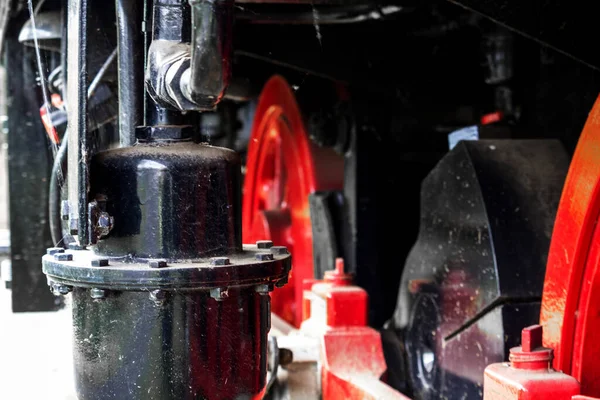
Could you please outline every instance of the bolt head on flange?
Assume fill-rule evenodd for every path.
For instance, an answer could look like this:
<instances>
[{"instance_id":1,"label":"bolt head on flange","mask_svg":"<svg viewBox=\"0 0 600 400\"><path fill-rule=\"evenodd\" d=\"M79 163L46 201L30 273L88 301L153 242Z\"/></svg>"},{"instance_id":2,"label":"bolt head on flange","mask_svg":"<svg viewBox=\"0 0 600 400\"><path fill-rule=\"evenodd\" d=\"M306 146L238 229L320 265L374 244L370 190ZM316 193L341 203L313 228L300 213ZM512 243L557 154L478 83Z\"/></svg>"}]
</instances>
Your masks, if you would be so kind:
<instances>
[{"instance_id":1,"label":"bolt head on flange","mask_svg":"<svg viewBox=\"0 0 600 400\"><path fill-rule=\"evenodd\" d=\"M91 260L90 265L96 267L104 267L109 265L109 260L106 258L98 258Z\"/></svg>"},{"instance_id":2,"label":"bolt head on flange","mask_svg":"<svg viewBox=\"0 0 600 400\"><path fill-rule=\"evenodd\" d=\"M57 261L71 261L73 260L73 256L72 254L64 253L57 253L55 254L54 255L54 259Z\"/></svg>"},{"instance_id":3,"label":"bolt head on flange","mask_svg":"<svg viewBox=\"0 0 600 400\"><path fill-rule=\"evenodd\" d=\"M107 291L108 290L96 288L92 288L90 291L90 295L92 299L102 299L106 297Z\"/></svg>"},{"instance_id":4,"label":"bolt head on flange","mask_svg":"<svg viewBox=\"0 0 600 400\"><path fill-rule=\"evenodd\" d=\"M269 240L260 240L256 242L256 245L258 249L268 249L272 247L273 247L273 242Z\"/></svg>"},{"instance_id":5,"label":"bolt head on flange","mask_svg":"<svg viewBox=\"0 0 600 400\"><path fill-rule=\"evenodd\" d=\"M214 257L210 259L210 264L213 265L217 266L220 265L229 265L230 263L230 259L227 257Z\"/></svg>"},{"instance_id":6,"label":"bolt head on flange","mask_svg":"<svg viewBox=\"0 0 600 400\"><path fill-rule=\"evenodd\" d=\"M60 253L64 253L65 250L63 248L59 247L50 247L52 248L47 248L46 253L49 255L54 255Z\"/></svg>"},{"instance_id":7,"label":"bolt head on flange","mask_svg":"<svg viewBox=\"0 0 600 400\"><path fill-rule=\"evenodd\" d=\"M148 266L151 268L164 268L168 266L167 261L163 259L159 259L161 260L151 260L148 262Z\"/></svg>"},{"instance_id":8,"label":"bolt head on flange","mask_svg":"<svg viewBox=\"0 0 600 400\"><path fill-rule=\"evenodd\" d=\"M256 259L260 261L269 261L274 259L273 254L271 253L262 253L262 252L256 254Z\"/></svg>"}]
</instances>

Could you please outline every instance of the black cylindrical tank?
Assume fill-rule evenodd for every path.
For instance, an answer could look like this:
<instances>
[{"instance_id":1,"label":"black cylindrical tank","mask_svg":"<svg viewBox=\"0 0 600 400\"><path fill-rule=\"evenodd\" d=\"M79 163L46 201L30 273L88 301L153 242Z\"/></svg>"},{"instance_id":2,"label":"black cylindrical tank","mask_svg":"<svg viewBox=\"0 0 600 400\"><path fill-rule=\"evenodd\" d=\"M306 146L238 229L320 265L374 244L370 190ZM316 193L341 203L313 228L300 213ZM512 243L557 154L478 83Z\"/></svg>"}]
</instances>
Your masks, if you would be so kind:
<instances>
[{"instance_id":1,"label":"black cylindrical tank","mask_svg":"<svg viewBox=\"0 0 600 400\"><path fill-rule=\"evenodd\" d=\"M156 258L195 260L203 257L222 255L241 250L241 202L240 186L241 174L239 156L231 150L184 141L171 143L152 141L138 144L132 147L101 152L93 159L90 169L91 195L105 203L105 211L114 217L114 227L108 236L97 244L96 253L110 256L127 256L135 259Z\"/></svg>"},{"instance_id":2,"label":"black cylindrical tank","mask_svg":"<svg viewBox=\"0 0 600 400\"><path fill-rule=\"evenodd\" d=\"M270 322L270 290L286 283L292 262L286 248L272 246L268 241L242 246L240 212L240 163L237 154L229 150L180 140L139 142L135 147L107 151L94 156L90 171L90 210L102 211L112 222L112 230L93 247L84 250L74 246L68 250L53 248L43 258L43 269L54 292L62 295L72 292L76 389L80 400L129 399L135 400L260 399L264 394L266 383L266 345Z\"/></svg>"}]
</instances>

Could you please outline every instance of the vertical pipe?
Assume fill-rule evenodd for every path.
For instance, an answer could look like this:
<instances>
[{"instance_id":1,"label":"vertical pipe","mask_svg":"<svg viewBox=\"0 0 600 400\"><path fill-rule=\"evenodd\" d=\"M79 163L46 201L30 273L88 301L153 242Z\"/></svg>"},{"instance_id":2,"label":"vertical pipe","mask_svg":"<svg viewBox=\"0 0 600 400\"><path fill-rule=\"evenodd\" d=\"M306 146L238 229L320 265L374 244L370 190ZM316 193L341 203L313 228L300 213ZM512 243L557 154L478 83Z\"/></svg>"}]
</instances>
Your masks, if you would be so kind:
<instances>
[{"instance_id":1,"label":"vertical pipe","mask_svg":"<svg viewBox=\"0 0 600 400\"><path fill-rule=\"evenodd\" d=\"M88 230L87 207L89 153L87 125L87 38L88 0L68 0L68 23L69 41L67 47L68 72L67 87L67 110L69 117L67 129L68 133L68 164L73 167L69 169L68 183L69 191L68 195L71 212L71 221L76 222L79 243L84 246L88 244L87 234Z\"/></svg>"},{"instance_id":2,"label":"vertical pipe","mask_svg":"<svg viewBox=\"0 0 600 400\"><path fill-rule=\"evenodd\" d=\"M151 36L152 40L167 40L177 43L190 42L190 9L187 0L154 0L152 7L152 32ZM150 126L171 125L184 125L193 124L193 120L194 116L189 113L185 115L179 111L167 109L157 104L149 97L146 104L147 116L146 125Z\"/></svg>"},{"instance_id":3,"label":"vertical pipe","mask_svg":"<svg viewBox=\"0 0 600 400\"><path fill-rule=\"evenodd\" d=\"M121 147L133 146L135 139L135 128L143 124L144 100L144 82L143 78L144 64L144 38L142 27L144 4L143 0L116 0L118 39L118 76L119 98L119 134Z\"/></svg>"}]
</instances>

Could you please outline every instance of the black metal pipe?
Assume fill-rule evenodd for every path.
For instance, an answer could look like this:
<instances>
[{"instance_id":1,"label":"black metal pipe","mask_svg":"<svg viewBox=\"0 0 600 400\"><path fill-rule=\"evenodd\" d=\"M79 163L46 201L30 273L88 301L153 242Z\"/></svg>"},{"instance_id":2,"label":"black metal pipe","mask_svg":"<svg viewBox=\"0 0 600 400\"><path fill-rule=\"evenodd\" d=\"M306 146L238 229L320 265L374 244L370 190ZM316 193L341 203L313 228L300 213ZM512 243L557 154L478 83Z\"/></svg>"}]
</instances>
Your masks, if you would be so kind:
<instances>
[{"instance_id":1,"label":"black metal pipe","mask_svg":"<svg viewBox=\"0 0 600 400\"><path fill-rule=\"evenodd\" d=\"M184 43L190 41L190 8L187 0L159 0L154 2L152 13L152 40L167 40L176 43ZM173 110L163 107L148 97L146 126L153 126L176 125L188 125L192 123L190 114L183 115L180 111Z\"/></svg>"},{"instance_id":2,"label":"black metal pipe","mask_svg":"<svg viewBox=\"0 0 600 400\"><path fill-rule=\"evenodd\" d=\"M119 134L121 148L133 145L135 141L135 128L143 124L144 98L144 81L143 77L144 65L144 38L142 32L142 21L144 5L143 0L116 0L116 8L118 36L119 105Z\"/></svg>"},{"instance_id":3,"label":"black metal pipe","mask_svg":"<svg viewBox=\"0 0 600 400\"><path fill-rule=\"evenodd\" d=\"M229 82L231 74L233 22L234 18L234 0L189 0L192 8L192 36L191 65L187 96L202 108L212 109L222 98Z\"/></svg>"},{"instance_id":4,"label":"black metal pipe","mask_svg":"<svg viewBox=\"0 0 600 400\"><path fill-rule=\"evenodd\" d=\"M50 182L49 195L49 224L53 243L57 246L59 246L63 238L61 208L61 203L62 199L61 194L61 188L64 184L64 180L66 176L68 167L67 160L68 138L68 133L65 133L63 140L55 156L52 169Z\"/></svg>"}]
</instances>

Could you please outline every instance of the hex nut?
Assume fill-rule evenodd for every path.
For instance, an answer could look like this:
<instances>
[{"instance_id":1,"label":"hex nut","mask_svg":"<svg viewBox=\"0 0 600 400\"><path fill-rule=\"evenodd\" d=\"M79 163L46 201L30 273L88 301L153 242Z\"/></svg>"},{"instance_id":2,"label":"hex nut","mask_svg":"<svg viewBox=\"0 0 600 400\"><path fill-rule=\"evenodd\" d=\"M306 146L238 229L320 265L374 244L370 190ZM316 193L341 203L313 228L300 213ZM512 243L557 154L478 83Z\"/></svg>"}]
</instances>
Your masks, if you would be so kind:
<instances>
[{"instance_id":1,"label":"hex nut","mask_svg":"<svg viewBox=\"0 0 600 400\"><path fill-rule=\"evenodd\" d=\"M65 295L71 292L72 290L72 288L68 286L60 284L57 284L53 286L53 293L56 295Z\"/></svg>"},{"instance_id":2,"label":"hex nut","mask_svg":"<svg viewBox=\"0 0 600 400\"><path fill-rule=\"evenodd\" d=\"M274 246L270 248L270 250L273 254L280 255L285 255L289 254L289 250L284 246Z\"/></svg>"},{"instance_id":3,"label":"hex nut","mask_svg":"<svg viewBox=\"0 0 600 400\"><path fill-rule=\"evenodd\" d=\"M58 253L54 254L54 259L57 261L72 261L73 259L73 255L68 253Z\"/></svg>"},{"instance_id":4,"label":"hex nut","mask_svg":"<svg viewBox=\"0 0 600 400\"><path fill-rule=\"evenodd\" d=\"M106 297L107 293L107 292L105 289L93 288L90 290L90 294L92 299L102 299Z\"/></svg>"},{"instance_id":5,"label":"hex nut","mask_svg":"<svg viewBox=\"0 0 600 400\"><path fill-rule=\"evenodd\" d=\"M150 300L151 300L158 304L163 303L167 298L167 292L159 289L160 290L155 290L151 291L149 296Z\"/></svg>"},{"instance_id":6,"label":"hex nut","mask_svg":"<svg viewBox=\"0 0 600 400\"><path fill-rule=\"evenodd\" d=\"M82 246L76 242L73 242L68 244L68 248L71 250L77 250L75 251L81 250L85 250L85 246Z\"/></svg>"},{"instance_id":7,"label":"hex nut","mask_svg":"<svg viewBox=\"0 0 600 400\"><path fill-rule=\"evenodd\" d=\"M267 294L273 290L274 289L272 284L261 284L263 285L258 285L255 287L255 291L260 294Z\"/></svg>"},{"instance_id":8,"label":"hex nut","mask_svg":"<svg viewBox=\"0 0 600 400\"><path fill-rule=\"evenodd\" d=\"M228 298L229 296L228 289L226 288L214 288L210 290L210 296L217 301L222 301Z\"/></svg>"},{"instance_id":9,"label":"hex nut","mask_svg":"<svg viewBox=\"0 0 600 400\"><path fill-rule=\"evenodd\" d=\"M255 256L257 260L262 261L266 261L273 260L274 258L272 253L266 253L262 252L260 253L256 253L256 255Z\"/></svg>"},{"instance_id":10,"label":"hex nut","mask_svg":"<svg viewBox=\"0 0 600 400\"><path fill-rule=\"evenodd\" d=\"M272 247L273 247L273 242L269 240L260 240L256 242L256 245L258 249L268 249Z\"/></svg>"},{"instance_id":11,"label":"hex nut","mask_svg":"<svg viewBox=\"0 0 600 400\"><path fill-rule=\"evenodd\" d=\"M109 265L109 259L105 258L97 258L91 260L91 266L98 267L104 267Z\"/></svg>"},{"instance_id":12,"label":"hex nut","mask_svg":"<svg viewBox=\"0 0 600 400\"><path fill-rule=\"evenodd\" d=\"M228 265L230 264L230 259L227 257L214 257L210 259L210 264L213 265L217 266Z\"/></svg>"},{"instance_id":13,"label":"hex nut","mask_svg":"<svg viewBox=\"0 0 600 400\"><path fill-rule=\"evenodd\" d=\"M64 248L58 247L50 247L52 248L47 248L46 253L46 254L50 255L54 255L60 253L64 253Z\"/></svg>"},{"instance_id":14,"label":"hex nut","mask_svg":"<svg viewBox=\"0 0 600 400\"><path fill-rule=\"evenodd\" d=\"M167 261L163 259L159 259L157 260L150 260L148 263L149 267L152 268L164 268L168 266Z\"/></svg>"}]
</instances>

